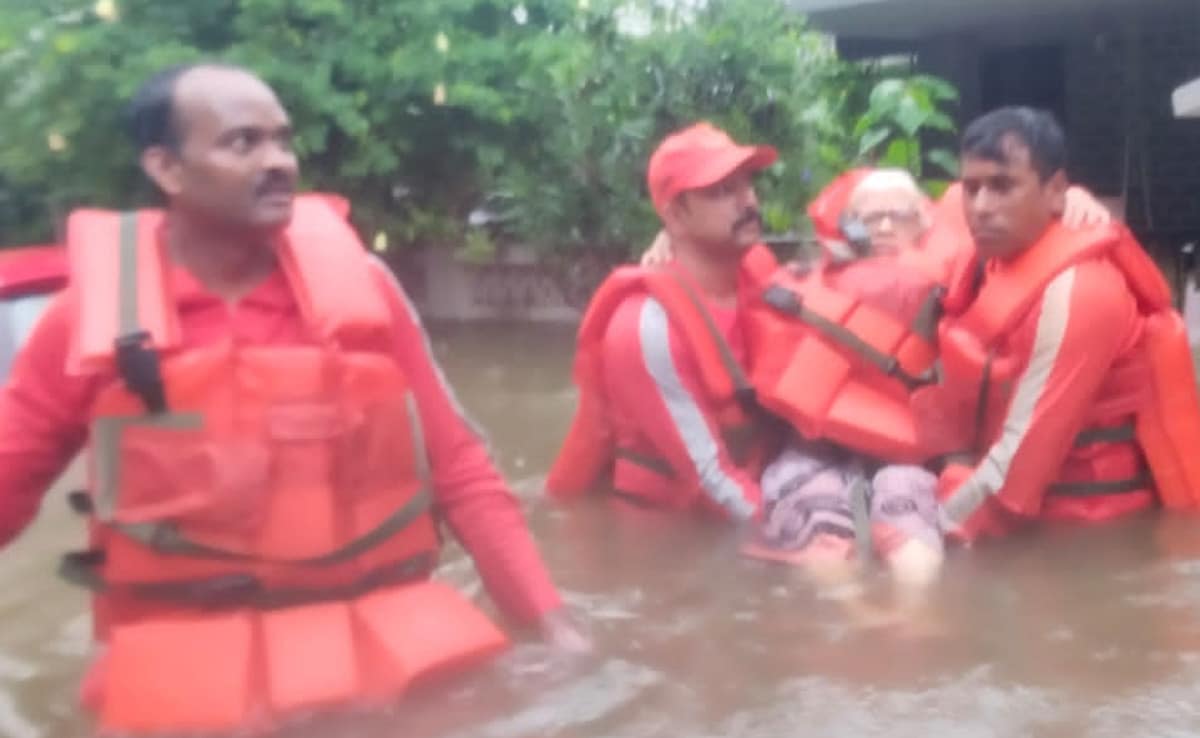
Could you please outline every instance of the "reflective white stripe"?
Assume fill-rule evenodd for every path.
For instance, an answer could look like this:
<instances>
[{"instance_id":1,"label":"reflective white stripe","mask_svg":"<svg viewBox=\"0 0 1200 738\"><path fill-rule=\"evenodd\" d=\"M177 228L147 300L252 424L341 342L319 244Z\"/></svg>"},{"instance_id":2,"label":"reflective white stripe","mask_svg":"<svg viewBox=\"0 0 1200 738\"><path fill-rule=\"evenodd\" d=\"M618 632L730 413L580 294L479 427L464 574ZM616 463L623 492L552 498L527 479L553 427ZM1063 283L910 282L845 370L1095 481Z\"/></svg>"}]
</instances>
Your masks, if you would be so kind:
<instances>
[{"instance_id":1,"label":"reflective white stripe","mask_svg":"<svg viewBox=\"0 0 1200 738\"><path fill-rule=\"evenodd\" d=\"M486 446L489 456L492 455L490 440L479 424L465 411L435 358L428 333L425 330L419 313L393 272L379 257L373 254L368 254L369 261L385 275L404 305L410 317L422 338L424 349L428 357L440 386L458 417L462 419L469 429Z\"/></svg>"},{"instance_id":2,"label":"reflective white stripe","mask_svg":"<svg viewBox=\"0 0 1200 738\"><path fill-rule=\"evenodd\" d=\"M726 474L720 463L720 445L711 433L704 413L684 386L676 368L671 351L669 318L661 304L652 298L646 298L639 316L639 341L642 357L647 370L656 383L658 390L679 435L683 440L689 457L706 495L737 519L746 519L754 515L754 506L747 501L739 484Z\"/></svg>"},{"instance_id":3,"label":"reflective white stripe","mask_svg":"<svg viewBox=\"0 0 1200 738\"><path fill-rule=\"evenodd\" d=\"M1046 288L1041 303L1034 344L1028 365L1019 379L999 438L992 446L974 472L944 504L944 513L952 524L962 524L983 504L987 497L997 492L1003 487L1013 461L1031 426L1036 407L1041 399L1063 343L1070 318L1070 302L1076 270L1073 266L1055 277Z\"/></svg>"}]
</instances>

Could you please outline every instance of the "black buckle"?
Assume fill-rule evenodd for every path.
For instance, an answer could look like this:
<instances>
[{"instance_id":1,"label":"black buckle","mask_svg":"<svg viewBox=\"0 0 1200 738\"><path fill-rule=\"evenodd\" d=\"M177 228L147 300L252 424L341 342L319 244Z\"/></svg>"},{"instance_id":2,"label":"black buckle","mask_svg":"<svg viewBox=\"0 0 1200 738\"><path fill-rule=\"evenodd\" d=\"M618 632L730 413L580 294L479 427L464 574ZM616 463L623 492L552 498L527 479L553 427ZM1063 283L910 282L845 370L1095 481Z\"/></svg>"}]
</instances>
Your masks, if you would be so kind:
<instances>
[{"instance_id":1,"label":"black buckle","mask_svg":"<svg viewBox=\"0 0 1200 738\"><path fill-rule=\"evenodd\" d=\"M106 587L98 571L105 562L105 555L102 550L92 549L68 552L62 556L59 562L58 573L61 578L74 585L96 592L104 591Z\"/></svg>"},{"instance_id":2,"label":"black buckle","mask_svg":"<svg viewBox=\"0 0 1200 738\"><path fill-rule=\"evenodd\" d=\"M869 228L861 220L844 213L839 219L839 228L852 250L859 256L868 256L871 251L871 240Z\"/></svg>"},{"instance_id":3,"label":"black buckle","mask_svg":"<svg viewBox=\"0 0 1200 738\"><path fill-rule=\"evenodd\" d=\"M166 399L158 352L150 346L150 334L144 330L121 336L115 339L116 357L117 368L127 388L141 399L150 414L159 414L166 411Z\"/></svg>"},{"instance_id":4,"label":"black buckle","mask_svg":"<svg viewBox=\"0 0 1200 738\"><path fill-rule=\"evenodd\" d=\"M91 515L94 511L94 505L90 494L85 490L75 490L67 493L67 502L71 510L77 514L85 516Z\"/></svg>"},{"instance_id":5,"label":"black buckle","mask_svg":"<svg viewBox=\"0 0 1200 738\"><path fill-rule=\"evenodd\" d=\"M762 294L763 301L769 306L782 312L794 315L800 310L800 302L794 292L781 285L774 284L766 287Z\"/></svg>"},{"instance_id":6,"label":"black buckle","mask_svg":"<svg viewBox=\"0 0 1200 738\"><path fill-rule=\"evenodd\" d=\"M754 387L749 386L735 388L734 392L735 400L743 410L749 414L758 409L757 393Z\"/></svg>"}]
</instances>

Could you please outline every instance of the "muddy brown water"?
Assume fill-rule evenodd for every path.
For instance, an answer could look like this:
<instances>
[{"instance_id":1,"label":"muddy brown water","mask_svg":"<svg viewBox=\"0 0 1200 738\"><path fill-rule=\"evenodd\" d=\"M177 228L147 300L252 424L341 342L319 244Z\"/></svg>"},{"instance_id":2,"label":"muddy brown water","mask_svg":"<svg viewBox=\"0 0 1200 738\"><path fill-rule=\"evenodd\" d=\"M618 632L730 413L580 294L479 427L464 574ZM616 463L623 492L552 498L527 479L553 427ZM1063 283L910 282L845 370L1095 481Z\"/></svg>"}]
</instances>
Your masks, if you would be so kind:
<instances>
[{"instance_id":1,"label":"muddy brown water","mask_svg":"<svg viewBox=\"0 0 1200 738\"><path fill-rule=\"evenodd\" d=\"M570 329L488 325L433 327L435 349L464 405L489 434L497 457L527 507L530 523L568 603L585 619L598 647L593 656L565 657L526 637L490 667L412 697L387 714L351 714L307 720L280 733L305 738L470 738L712 736L879 736L889 738L940 736L1190 736L1200 734L1200 520L1152 515L1106 528L1057 528L968 551L955 549L922 617L870 627L849 614L838 592L817 587L794 569L751 562L737 557L738 532L711 523L619 509L595 501L564 509L541 500L539 486L575 403L569 381ZM78 542L82 527L66 510L62 491L78 483L78 465L47 498L37 523L0 556L0 737L37 738L87 735L90 731L74 700L91 633L84 596L53 576L58 554ZM488 605L468 560L453 548L439 573ZM875 569L865 575L866 598L882 607L890 601L890 580Z\"/></svg>"}]
</instances>

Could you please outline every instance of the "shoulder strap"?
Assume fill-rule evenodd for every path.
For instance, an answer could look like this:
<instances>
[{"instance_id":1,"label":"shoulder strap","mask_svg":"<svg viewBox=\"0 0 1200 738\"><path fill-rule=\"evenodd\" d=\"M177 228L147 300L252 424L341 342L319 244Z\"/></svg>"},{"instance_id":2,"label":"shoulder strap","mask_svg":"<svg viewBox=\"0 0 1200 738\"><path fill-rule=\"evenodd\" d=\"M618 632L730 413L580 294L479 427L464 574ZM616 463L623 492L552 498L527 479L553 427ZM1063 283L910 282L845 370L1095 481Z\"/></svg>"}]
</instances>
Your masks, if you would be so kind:
<instances>
[{"instance_id":1,"label":"shoulder strap","mask_svg":"<svg viewBox=\"0 0 1200 738\"><path fill-rule=\"evenodd\" d=\"M683 332L687 342L695 354L707 390L714 397L735 399L747 406L752 405L755 394L751 383L716 324L699 291L679 269L667 269L647 276L647 286L652 295L662 303L670 318Z\"/></svg>"},{"instance_id":2,"label":"shoulder strap","mask_svg":"<svg viewBox=\"0 0 1200 738\"><path fill-rule=\"evenodd\" d=\"M67 241L72 287L79 295L79 312L68 362L68 371L79 374L111 370L119 345L135 345L156 349L170 348L178 343L178 317L172 308L160 237L162 212L150 210L124 213L95 210L81 210L70 214L67 226Z\"/></svg>"},{"instance_id":3,"label":"shoulder strap","mask_svg":"<svg viewBox=\"0 0 1200 738\"><path fill-rule=\"evenodd\" d=\"M1053 278L1073 264L1111 252L1120 237L1115 226L1076 230L1069 229L1056 222L1038 242L1016 258L987 273L977 295L964 314L962 320L971 333L987 344L1010 330L1030 308Z\"/></svg>"},{"instance_id":4,"label":"shoulder strap","mask_svg":"<svg viewBox=\"0 0 1200 738\"><path fill-rule=\"evenodd\" d=\"M850 352L885 375L899 381L911 391L934 380L932 367L912 373L897 354L906 344L897 340L897 335L912 334L928 343L932 342L940 312L941 287L931 286L911 324L904 326L891 314L825 284L818 273L799 280L790 280L790 286L778 283L767 286L762 295L763 301L772 308L803 323L832 344Z\"/></svg>"}]
</instances>

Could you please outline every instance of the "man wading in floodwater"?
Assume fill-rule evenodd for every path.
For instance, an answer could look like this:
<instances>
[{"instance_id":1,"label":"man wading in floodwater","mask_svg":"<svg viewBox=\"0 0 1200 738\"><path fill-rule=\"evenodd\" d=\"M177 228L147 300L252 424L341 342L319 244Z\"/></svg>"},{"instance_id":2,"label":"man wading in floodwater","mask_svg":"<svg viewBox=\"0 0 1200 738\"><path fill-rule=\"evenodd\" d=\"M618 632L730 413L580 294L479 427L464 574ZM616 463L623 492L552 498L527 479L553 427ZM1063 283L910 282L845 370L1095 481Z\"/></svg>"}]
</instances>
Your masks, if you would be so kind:
<instances>
[{"instance_id":1,"label":"man wading in floodwater","mask_svg":"<svg viewBox=\"0 0 1200 738\"><path fill-rule=\"evenodd\" d=\"M52 304L18 357L0 400L0 542L8 542L30 522L47 485L86 442L93 462L90 489L71 501L91 522L91 549L66 557L64 572L94 590L98 649L82 696L107 733L175 733L259 728L300 711L394 700L412 681L484 660L505 646L506 638L479 610L447 586L429 581L439 546L434 514L446 522L472 556L490 593L503 610L565 648L586 649L587 642L566 615L513 498L445 385L414 311L386 268L366 253L345 219L345 203L336 198L293 195L298 173L288 116L270 87L245 69L201 63L164 72L146 82L133 101L130 121L142 168L167 198L166 211L73 213L67 228L74 281Z\"/></svg>"}]
</instances>

